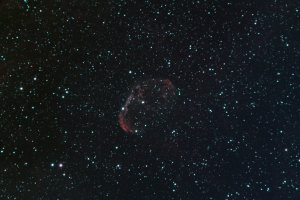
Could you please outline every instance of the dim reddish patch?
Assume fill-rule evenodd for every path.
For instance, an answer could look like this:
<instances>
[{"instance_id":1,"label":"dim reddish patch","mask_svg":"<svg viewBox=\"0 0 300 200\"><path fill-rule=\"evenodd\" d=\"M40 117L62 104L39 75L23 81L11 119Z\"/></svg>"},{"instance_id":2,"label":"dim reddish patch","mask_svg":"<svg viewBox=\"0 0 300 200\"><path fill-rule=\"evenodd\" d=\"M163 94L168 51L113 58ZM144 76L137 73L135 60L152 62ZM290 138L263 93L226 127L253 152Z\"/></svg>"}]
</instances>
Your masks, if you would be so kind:
<instances>
[{"instance_id":1,"label":"dim reddish patch","mask_svg":"<svg viewBox=\"0 0 300 200\"><path fill-rule=\"evenodd\" d=\"M133 87L131 93L127 99L125 104L119 116L119 122L122 129L127 132L138 132L141 130L143 130L153 123L159 117L164 117L164 112L168 112L164 108L170 106L173 98L175 94L175 88L170 80L168 79L163 80L159 79L149 79L149 80L141 82Z\"/></svg>"}]
</instances>

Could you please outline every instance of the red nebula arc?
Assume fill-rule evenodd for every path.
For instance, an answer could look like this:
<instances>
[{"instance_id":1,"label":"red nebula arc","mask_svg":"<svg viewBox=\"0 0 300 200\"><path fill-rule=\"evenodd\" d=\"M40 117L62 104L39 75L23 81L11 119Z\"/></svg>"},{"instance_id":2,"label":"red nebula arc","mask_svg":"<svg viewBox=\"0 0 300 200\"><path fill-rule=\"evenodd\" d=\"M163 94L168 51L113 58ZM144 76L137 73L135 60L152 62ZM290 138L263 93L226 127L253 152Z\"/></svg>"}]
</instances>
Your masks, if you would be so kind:
<instances>
[{"instance_id":1,"label":"red nebula arc","mask_svg":"<svg viewBox=\"0 0 300 200\"><path fill-rule=\"evenodd\" d=\"M132 88L131 93L127 99L125 105L118 116L120 125L123 130L127 132L138 132L145 129L150 124L156 123L154 121L159 121L158 117L164 116L165 109L171 106L171 102L175 95L175 88L172 83L169 79L148 79L150 80L140 82Z\"/></svg>"},{"instance_id":2,"label":"red nebula arc","mask_svg":"<svg viewBox=\"0 0 300 200\"><path fill-rule=\"evenodd\" d=\"M120 112L119 117L119 122L122 129L127 132L131 130L130 125L129 127L130 121L125 119L124 118L123 116Z\"/></svg>"}]
</instances>

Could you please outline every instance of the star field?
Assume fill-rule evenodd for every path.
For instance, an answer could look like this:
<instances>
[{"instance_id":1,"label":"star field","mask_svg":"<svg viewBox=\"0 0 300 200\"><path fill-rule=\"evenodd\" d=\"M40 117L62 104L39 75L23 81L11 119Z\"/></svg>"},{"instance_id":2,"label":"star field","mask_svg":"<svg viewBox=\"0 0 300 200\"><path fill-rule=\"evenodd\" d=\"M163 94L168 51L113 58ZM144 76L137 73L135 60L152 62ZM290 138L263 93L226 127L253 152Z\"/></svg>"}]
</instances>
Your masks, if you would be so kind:
<instances>
[{"instance_id":1,"label":"star field","mask_svg":"<svg viewBox=\"0 0 300 200\"><path fill-rule=\"evenodd\" d=\"M300 199L299 167L300 163L299 123L300 117L300 42L299 38L300 24L300 4L297 0L285 1L276 0L263 2L247 1L171 1L167 2L118 0L110 1L90 1L52 0L48 1L26 0L7 1L0 2L0 199L7 199L250 199ZM174 86L176 99L169 108L172 115L165 117L164 121L156 122L160 125L143 133L125 132L120 126L118 117L131 93L131 89L136 83L149 79L169 79Z\"/></svg>"}]
</instances>

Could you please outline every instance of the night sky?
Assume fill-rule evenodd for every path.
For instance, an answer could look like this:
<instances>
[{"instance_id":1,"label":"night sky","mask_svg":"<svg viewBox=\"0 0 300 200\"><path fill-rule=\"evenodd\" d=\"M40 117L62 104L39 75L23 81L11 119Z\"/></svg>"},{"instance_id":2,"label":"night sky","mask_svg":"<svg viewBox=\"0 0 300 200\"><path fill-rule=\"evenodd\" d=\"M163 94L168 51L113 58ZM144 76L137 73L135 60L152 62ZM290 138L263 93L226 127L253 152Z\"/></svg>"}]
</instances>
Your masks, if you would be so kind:
<instances>
[{"instance_id":1,"label":"night sky","mask_svg":"<svg viewBox=\"0 0 300 200\"><path fill-rule=\"evenodd\" d=\"M59 0L1 0L0 8L0 199L169 199L201 199L300 200L300 18L300 4L299 0L235 1L198 0L190 1L165 1L91 0L81 1ZM175 96L163 121L156 120L156 125L143 132L126 132L121 128L118 117L135 84L150 79L171 81L175 89Z\"/></svg>"}]
</instances>

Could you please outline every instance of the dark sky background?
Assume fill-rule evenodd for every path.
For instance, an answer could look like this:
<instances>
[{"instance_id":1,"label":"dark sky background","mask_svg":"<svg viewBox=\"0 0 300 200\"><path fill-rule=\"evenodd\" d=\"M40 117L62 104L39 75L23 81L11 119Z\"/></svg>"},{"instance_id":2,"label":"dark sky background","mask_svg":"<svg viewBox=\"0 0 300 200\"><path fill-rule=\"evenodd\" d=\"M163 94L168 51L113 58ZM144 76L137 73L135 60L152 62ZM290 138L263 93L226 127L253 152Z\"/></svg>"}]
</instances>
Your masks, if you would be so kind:
<instances>
[{"instance_id":1,"label":"dark sky background","mask_svg":"<svg viewBox=\"0 0 300 200\"><path fill-rule=\"evenodd\" d=\"M232 1L197 0L193 1L139 1L117 0L112 1L28 0L2 0L0 6L0 199L183 199L262 199L300 199L300 142L300 101L300 4L298 0ZM131 87L140 81L150 79L170 79L176 89L176 102L169 108L176 112L157 127L142 134L127 133L120 127L118 116L130 93Z\"/></svg>"}]
</instances>

